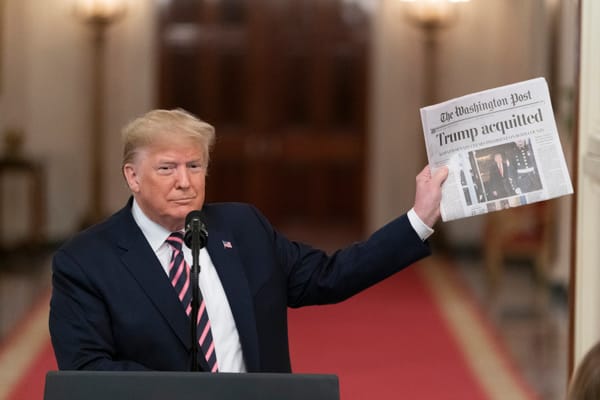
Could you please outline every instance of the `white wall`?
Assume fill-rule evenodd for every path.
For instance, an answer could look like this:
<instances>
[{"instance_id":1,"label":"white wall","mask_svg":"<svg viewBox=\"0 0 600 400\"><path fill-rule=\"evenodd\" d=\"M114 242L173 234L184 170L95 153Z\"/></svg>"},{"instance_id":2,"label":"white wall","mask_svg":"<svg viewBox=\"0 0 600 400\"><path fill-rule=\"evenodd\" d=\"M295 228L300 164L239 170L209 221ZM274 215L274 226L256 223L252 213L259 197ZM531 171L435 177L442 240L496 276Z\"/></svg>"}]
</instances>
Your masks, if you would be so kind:
<instances>
[{"instance_id":1,"label":"white wall","mask_svg":"<svg viewBox=\"0 0 600 400\"><path fill-rule=\"evenodd\" d=\"M419 149L424 148L418 108L422 105L423 66L422 33L415 27L409 25L404 13L404 4L397 0L382 0L375 18L373 62L372 113L370 145L372 162L369 174L369 203L368 218L371 230L412 206L414 193L414 177L424 165ZM548 17L544 0L474 0L468 3L458 3L459 14L454 24L442 31L438 41L439 49L437 98L441 101L468 93L539 76L546 76L548 39L547 30ZM443 224L449 238L464 242L479 242L484 217L475 217Z\"/></svg>"},{"instance_id":2,"label":"white wall","mask_svg":"<svg viewBox=\"0 0 600 400\"><path fill-rule=\"evenodd\" d=\"M369 148L370 169L367 184L369 196L368 201L367 218L370 231L410 208L414 199L415 176L424 165L424 143L420 124L418 107L421 101L420 95L422 75L419 61L422 56L419 32L409 26L403 18L398 2L391 0L383 0L373 16L373 42L371 67L372 73L371 106Z\"/></svg>"},{"instance_id":3,"label":"white wall","mask_svg":"<svg viewBox=\"0 0 600 400\"><path fill-rule=\"evenodd\" d=\"M107 210L113 211L121 208L130 194L122 177L121 168L122 151L120 130L125 123L155 107L156 103L155 82L157 78L155 49L157 49L155 27L156 20L155 15L157 11L153 5L157 2L153 0L129 0L129 11L127 18L114 27L112 41L108 51L109 64L107 74L107 80L110 84L107 90L107 96L109 100L107 107L107 123L108 139L106 155L107 168L106 173L107 194L105 200Z\"/></svg>"},{"instance_id":4,"label":"white wall","mask_svg":"<svg viewBox=\"0 0 600 400\"><path fill-rule=\"evenodd\" d=\"M598 50L600 43L600 27L597 22L600 17L600 2L593 0L582 0L582 7L580 90L579 129L578 136L579 150L577 156L579 175L577 181L578 192L576 205L577 211L576 224L577 233L575 269L574 322L574 361L578 363L592 345L600 339L600 316L597 311L600 300L600 249L598 245L598 238L600 234L600 177L598 164L586 166L586 157L600 159L600 94L597 89L600 85L600 54ZM596 138L596 149L591 148L592 138Z\"/></svg>"},{"instance_id":5,"label":"white wall","mask_svg":"<svg viewBox=\"0 0 600 400\"><path fill-rule=\"evenodd\" d=\"M88 206L88 173L89 135L91 127L91 31L72 14L72 0L41 1L37 0L5 0L5 14L2 89L0 93L0 133L8 126L24 128L26 135L25 151L32 158L44 163L47 173L48 236L60 240L76 230ZM152 107L154 98L154 11L153 2L145 0L129 0L127 16L107 31L106 66L106 138L105 158L106 194L104 200L107 212L114 211L124 203L127 192L120 176L120 127L128 120Z\"/></svg>"},{"instance_id":6,"label":"white wall","mask_svg":"<svg viewBox=\"0 0 600 400\"><path fill-rule=\"evenodd\" d=\"M27 40L27 30L25 26L24 3L19 2L6 3L0 13L3 22L2 26L0 49L0 135L8 129L24 129L23 123L26 119L26 110L25 91L27 87L25 78L26 74L22 66L25 65L25 49L19 44ZM3 190L1 200L4 207L0 210L3 223L3 227L14 226L9 235L7 227L3 229L2 236L4 242L10 236L22 237L26 229L15 222L20 221L27 217L25 210L18 206L23 200L25 193L21 185L10 195ZM0 183L8 185L17 184L17 179L4 178ZM2 148L4 152L4 144L3 137L0 137Z\"/></svg>"},{"instance_id":7,"label":"white wall","mask_svg":"<svg viewBox=\"0 0 600 400\"><path fill-rule=\"evenodd\" d=\"M24 74L25 113L23 123L27 137L27 149L33 158L44 163L47 177L48 234L52 237L66 235L78 224L88 200L87 185L88 136L90 115L89 96L91 86L90 57L85 28L73 17L69 1L41 2L34 0L24 0L24 17L27 34L22 44L26 53L22 67ZM9 0L9 4L18 0Z\"/></svg>"}]
</instances>

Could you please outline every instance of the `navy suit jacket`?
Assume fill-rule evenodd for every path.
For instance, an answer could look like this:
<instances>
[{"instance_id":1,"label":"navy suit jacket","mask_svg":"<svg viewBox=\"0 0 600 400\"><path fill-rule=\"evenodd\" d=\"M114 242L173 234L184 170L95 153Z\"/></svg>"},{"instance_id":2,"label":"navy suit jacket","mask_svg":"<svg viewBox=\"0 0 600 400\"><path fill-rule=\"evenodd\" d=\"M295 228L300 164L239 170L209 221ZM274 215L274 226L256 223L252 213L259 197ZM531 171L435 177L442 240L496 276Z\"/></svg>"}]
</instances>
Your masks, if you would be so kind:
<instances>
[{"instance_id":1,"label":"navy suit jacket","mask_svg":"<svg viewBox=\"0 0 600 400\"><path fill-rule=\"evenodd\" d=\"M104 222L85 230L63 245L56 253L53 260L53 287L49 323L52 342L60 369L187 371L191 364L190 323L161 265L132 216L131 199L126 206ZM288 240L274 229L264 217L250 205L235 203L205 204L203 211L209 232L207 249L218 273L232 310L248 372L291 372L288 342L287 308L339 302L376 283L429 254L429 246L421 241L404 215L374 233L368 240L351 245L330 255L307 245ZM208 369L204 360L200 355L197 359L202 369ZM223 245L223 241L231 243L231 247Z\"/></svg>"}]
</instances>

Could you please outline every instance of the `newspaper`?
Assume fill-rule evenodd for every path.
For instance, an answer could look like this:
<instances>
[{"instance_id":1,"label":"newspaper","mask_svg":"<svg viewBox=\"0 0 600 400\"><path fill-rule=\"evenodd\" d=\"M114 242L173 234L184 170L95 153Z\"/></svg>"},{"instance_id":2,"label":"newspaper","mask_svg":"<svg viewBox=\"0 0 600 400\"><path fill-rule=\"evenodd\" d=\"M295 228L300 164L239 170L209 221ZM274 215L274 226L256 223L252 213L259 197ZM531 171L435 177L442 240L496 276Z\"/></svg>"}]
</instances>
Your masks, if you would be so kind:
<instances>
[{"instance_id":1,"label":"newspaper","mask_svg":"<svg viewBox=\"0 0 600 400\"><path fill-rule=\"evenodd\" d=\"M532 203L573 193L573 189L560 142L551 103L547 84L544 78L538 78L467 95L420 109L429 165L433 171L442 166L449 166L449 175L442 188L441 216L443 221L452 220Z\"/></svg>"}]
</instances>

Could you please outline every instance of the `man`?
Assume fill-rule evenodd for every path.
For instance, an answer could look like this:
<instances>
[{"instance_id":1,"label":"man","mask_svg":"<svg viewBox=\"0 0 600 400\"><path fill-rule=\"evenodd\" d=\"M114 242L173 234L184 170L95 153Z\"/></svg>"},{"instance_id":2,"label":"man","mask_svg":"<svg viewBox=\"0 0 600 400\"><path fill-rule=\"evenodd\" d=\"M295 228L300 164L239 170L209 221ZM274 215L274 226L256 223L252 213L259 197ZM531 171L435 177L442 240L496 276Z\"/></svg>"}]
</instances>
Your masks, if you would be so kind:
<instances>
[{"instance_id":1,"label":"man","mask_svg":"<svg viewBox=\"0 0 600 400\"><path fill-rule=\"evenodd\" d=\"M53 261L53 289L50 314L50 332L59 369L117 370L189 370L191 363L189 300L189 269L182 258L191 264L190 250L180 244L186 216L192 211L202 209L208 230L207 246L200 253L200 289L203 299L198 326L200 347L198 362L203 371L242 372L291 372L287 328L287 307L340 302L429 254L429 248L425 240L439 216L440 188L448 173L444 167L432 177L427 167L418 175L414 208L375 233L367 240L338 251L331 256L307 245L287 240L252 206L238 203L204 204L205 181L210 149L214 141L214 128L183 110L154 110L132 122L123 129L124 145L123 172L132 195L126 206L105 221L80 233L58 250Z\"/></svg>"},{"instance_id":2,"label":"man","mask_svg":"<svg viewBox=\"0 0 600 400\"><path fill-rule=\"evenodd\" d=\"M515 194L514 188L515 174L514 168L506 158L506 161L501 153L495 153L493 157L493 161L490 166L489 171L489 179L486 185L488 196L488 200L493 200L507 197Z\"/></svg>"}]
</instances>

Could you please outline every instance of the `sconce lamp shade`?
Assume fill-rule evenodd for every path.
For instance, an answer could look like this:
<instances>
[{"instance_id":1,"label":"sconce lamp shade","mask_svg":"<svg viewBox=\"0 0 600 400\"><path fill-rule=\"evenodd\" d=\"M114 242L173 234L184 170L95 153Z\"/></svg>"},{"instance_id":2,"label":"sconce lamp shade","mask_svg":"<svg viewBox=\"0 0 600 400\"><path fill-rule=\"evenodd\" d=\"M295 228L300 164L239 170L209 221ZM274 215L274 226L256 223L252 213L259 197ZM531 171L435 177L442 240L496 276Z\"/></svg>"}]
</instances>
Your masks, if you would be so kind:
<instances>
[{"instance_id":1,"label":"sconce lamp shade","mask_svg":"<svg viewBox=\"0 0 600 400\"><path fill-rule=\"evenodd\" d=\"M456 4L452 3L461 3L471 1L469 0L401 0L399 1L407 3L407 13L411 20L419 25L427 27L442 27L451 23L455 16L456 10Z\"/></svg>"},{"instance_id":2,"label":"sconce lamp shade","mask_svg":"<svg viewBox=\"0 0 600 400\"><path fill-rule=\"evenodd\" d=\"M77 16L86 22L97 24L109 24L115 21L124 15L126 10L126 0L74 0L74 11Z\"/></svg>"}]
</instances>

